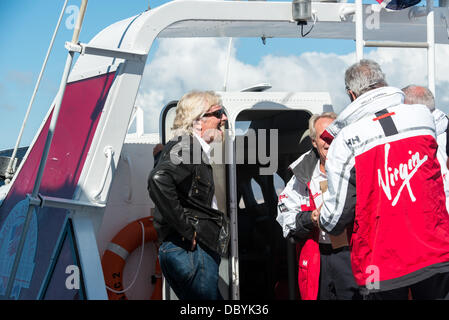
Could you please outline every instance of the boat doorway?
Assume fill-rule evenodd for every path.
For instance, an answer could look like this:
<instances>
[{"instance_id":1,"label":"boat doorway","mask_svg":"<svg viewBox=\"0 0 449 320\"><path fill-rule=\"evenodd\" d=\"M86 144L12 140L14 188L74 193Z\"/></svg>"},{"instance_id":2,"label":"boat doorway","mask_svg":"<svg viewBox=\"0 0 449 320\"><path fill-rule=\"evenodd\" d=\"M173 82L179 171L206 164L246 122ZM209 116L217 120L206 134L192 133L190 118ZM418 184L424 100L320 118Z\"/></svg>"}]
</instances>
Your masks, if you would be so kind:
<instances>
[{"instance_id":1,"label":"boat doorway","mask_svg":"<svg viewBox=\"0 0 449 320\"><path fill-rule=\"evenodd\" d=\"M236 119L236 159L238 243L240 296L241 300L250 299L299 299L297 284L297 267L295 249L295 245L289 242L283 237L281 227L276 221L278 196L293 175L287 167L302 154L312 147L308 133L308 121L311 115L308 111L287 109L281 110L246 110L240 113ZM242 156L239 152L243 152L244 163L238 163Z\"/></svg>"}]
</instances>

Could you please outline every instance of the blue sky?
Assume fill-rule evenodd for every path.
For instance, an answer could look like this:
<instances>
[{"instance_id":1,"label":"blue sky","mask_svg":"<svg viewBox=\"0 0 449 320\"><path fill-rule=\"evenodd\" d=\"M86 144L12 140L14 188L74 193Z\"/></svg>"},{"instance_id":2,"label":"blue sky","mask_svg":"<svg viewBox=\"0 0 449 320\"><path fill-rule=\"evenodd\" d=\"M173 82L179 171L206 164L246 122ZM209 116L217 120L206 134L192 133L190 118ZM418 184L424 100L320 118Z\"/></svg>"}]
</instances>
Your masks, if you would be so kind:
<instances>
[{"instance_id":1,"label":"blue sky","mask_svg":"<svg viewBox=\"0 0 449 320\"><path fill-rule=\"evenodd\" d=\"M0 107L1 117L4 121L0 126L0 150L13 147L29 102L50 42L55 26L63 5L64 0L1 0L0 5L0 39L2 46L0 53ZM57 91L67 53L63 44L71 39L73 31L67 28L66 24L72 21L72 12L65 13L49 60L25 130L22 145L29 144L37 131ZM115 22L137 14L147 9L149 5L154 8L168 1L156 0L134 0L130 1L114 0L91 0L88 4L83 27L80 37L81 42L87 42L100 31L109 25ZM282 39L268 39L269 45L264 46L259 39L250 39L237 42L238 49L237 54L239 60L254 64L269 51L279 55L285 55L304 50L312 44L317 50L329 51L328 47L315 40L307 40L310 44L304 47L287 45L286 40ZM339 46L332 49L339 53L352 51L351 45ZM81 0L69 0L68 5L80 6Z\"/></svg>"},{"instance_id":2,"label":"blue sky","mask_svg":"<svg viewBox=\"0 0 449 320\"><path fill-rule=\"evenodd\" d=\"M0 106L1 118L5 120L0 126L0 150L13 147L29 102L64 2L63 0L1 0L0 5L0 40L2 47L0 54ZM68 12L64 16L34 104L24 134L22 146L30 143L32 139L56 94L62 74L67 53L64 47L64 43L71 40L73 31L66 27L66 22L70 24L72 12ZM147 9L149 4L148 0L140 0L124 1L90 0L80 38L81 42L87 42L102 29L115 22L137 14ZM69 0L68 5L80 6L81 0ZM151 0L151 6L159 5L164 1L157 1Z\"/></svg>"},{"instance_id":3,"label":"blue sky","mask_svg":"<svg viewBox=\"0 0 449 320\"><path fill-rule=\"evenodd\" d=\"M2 122L0 126L0 150L13 147L19 131L64 1L60 0L0 0L0 41L2 45L0 52L0 111ZM351 62L354 48L354 41L305 39L298 41L290 39L267 39L267 44L263 45L261 39L239 39L234 41L232 59L230 86L237 90L259 82L274 82L273 89L282 90L301 90L333 91L337 102L343 107L346 102L340 93L341 81L334 85L335 77L340 77L346 65ZM180 96L185 90L204 85L216 84L204 89L221 90L222 79L206 79L202 82L195 78L192 85L188 82L193 78L176 70L166 84L154 84L148 75L151 72L167 72L161 64L161 57L171 57L176 60L176 46L183 42L174 43L169 40L163 41L153 48L149 58L155 57L154 61L148 61L142 84L141 97L136 100L150 105L143 107L153 113L149 123L150 131L156 132L158 119L154 114L165 103ZM57 92L67 54L63 44L71 39L73 31L66 25L73 20L73 11L65 14L26 128L22 141L21 146L28 145L32 140ZM149 5L153 8L161 5L168 1L156 0L90 0L88 5L79 41L86 43L99 32L112 23L135 15L147 9ZM282 74L276 79L270 65L286 65L288 59L294 60L296 65L304 75L311 74L307 71L308 65L313 65L318 57L328 63L316 65L324 75L316 75L330 81L316 80L317 85L311 86L305 80L303 85L292 87L288 81L298 82L298 77L280 80ZM373 57L383 59L389 64L392 57L377 50L365 50L366 55L372 53ZM217 42L208 42L219 52L225 52L227 41L223 39ZM234 70L248 70L247 82L237 79ZM81 0L69 0L68 6L80 6ZM337 69L332 73L326 74L326 69ZM171 83L180 83L179 87L173 87ZM192 55L197 54L198 50L192 50ZM367 0L366 3L374 3L374 0ZM170 85L172 92L165 90ZM211 67L217 62L212 60ZM216 57L212 53L209 59Z\"/></svg>"}]
</instances>

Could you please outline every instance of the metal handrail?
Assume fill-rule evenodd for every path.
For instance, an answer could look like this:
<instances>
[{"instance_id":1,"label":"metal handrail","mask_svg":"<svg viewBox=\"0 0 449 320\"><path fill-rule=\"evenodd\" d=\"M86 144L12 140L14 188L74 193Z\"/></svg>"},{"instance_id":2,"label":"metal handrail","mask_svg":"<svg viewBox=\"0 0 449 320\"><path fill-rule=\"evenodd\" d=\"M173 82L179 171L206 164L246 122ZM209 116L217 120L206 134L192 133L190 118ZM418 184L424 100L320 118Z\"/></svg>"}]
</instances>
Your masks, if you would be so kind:
<instances>
[{"instance_id":1,"label":"metal handrail","mask_svg":"<svg viewBox=\"0 0 449 320\"><path fill-rule=\"evenodd\" d=\"M5 174L6 180L5 178L5 183L9 183L11 178L12 178L15 170L15 165L13 166L17 151L22 138L23 133L36 95L47 63L48 59L53 47L54 41L56 37L58 31L67 5L68 0L65 0L64 4L62 9L54 32L43 64L31 98L21 128L13 151L7 168Z\"/></svg>"},{"instance_id":2,"label":"metal handrail","mask_svg":"<svg viewBox=\"0 0 449 320\"><path fill-rule=\"evenodd\" d=\"M113 169L114 158L113 160L114 151L111 146L107 146L104 150L104 153L107 159L107 162L103 172L103 175L101 179L101 184L98 190L93 193L91 197L93 201L97 202L98 203L103 203L103 200L101 200L101 195L104 189L108 175L110 169L111 170L113 175L114 173L114 167Z\"/></svg>"},{"instance_id":3,"label":"metal handrail","mask_svg":"<svg viewBox=\"0 0 449 320\"><path fill-rule=\"evenodd\" d=\"M70 70L72 65L74 53L73 51L69 51L66 62L56 101L47 135L43 152L40 160L39 167L35 182L31 196L32 199L37 198L48 156L58 118ZM12 269L9 278L5 294L6 298L9 298L11 294L21 258L32 215L36 205L30 202L16 253ZM88 0L82 0L80 11L77 21L72 39L72 43L76 44L78 41L79 35L84 17L84 14L87 6Z\"/></svg>"}]
</instances>

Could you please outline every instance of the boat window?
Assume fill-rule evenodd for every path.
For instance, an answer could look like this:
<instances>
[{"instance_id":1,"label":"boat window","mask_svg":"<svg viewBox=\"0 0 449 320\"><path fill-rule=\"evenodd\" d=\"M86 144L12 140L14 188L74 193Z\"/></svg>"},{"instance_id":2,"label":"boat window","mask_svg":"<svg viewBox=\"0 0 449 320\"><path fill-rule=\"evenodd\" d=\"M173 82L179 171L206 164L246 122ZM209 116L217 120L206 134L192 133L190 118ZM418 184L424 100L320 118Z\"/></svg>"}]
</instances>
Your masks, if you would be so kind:
<instances>
[{"instance_id":1,"label":"boat window","mask_svg":"<svg viewBox=\"0 0 449 320\"><path fill-rule=\"evenodd\" d=\"M261 204L265 202L262 191L259 184L253 179L251 179L251 191L255 196L255 197L257 204ZM284 182L279 176L276 172L274 175L274 184L277 197L278 197L285 187L285 183ZM239 208L243 209L245 208L245 204L244 199L245 198L241 197L239 203Z\"/></svg>"}]
</instances>

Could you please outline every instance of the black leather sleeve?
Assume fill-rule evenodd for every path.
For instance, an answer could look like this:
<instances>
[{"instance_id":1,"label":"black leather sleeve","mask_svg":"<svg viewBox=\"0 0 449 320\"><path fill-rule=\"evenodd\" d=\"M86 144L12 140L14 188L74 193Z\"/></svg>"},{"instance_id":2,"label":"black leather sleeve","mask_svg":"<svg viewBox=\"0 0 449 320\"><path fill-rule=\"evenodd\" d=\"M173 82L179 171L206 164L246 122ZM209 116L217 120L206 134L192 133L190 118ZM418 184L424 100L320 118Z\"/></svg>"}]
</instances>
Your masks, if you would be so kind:
<instances>
[{"instance_id":1,"label":"black leather sleeve","mask_svg":"<svg viewBox=\"0 0 449 320\"><path fill-rule=\"evenodd\" d=\"M191 170L193 166L184 164L175 164L170 161L162 161L151 171L148 181L148 187L151 198L157 207L160 213L169 225L175 229L180 235L189 240L192 240L195 229L189 218L188 210L182 206L178 194L177 187L186 179L192 176Z\"/></svg>"}]
</instances>

